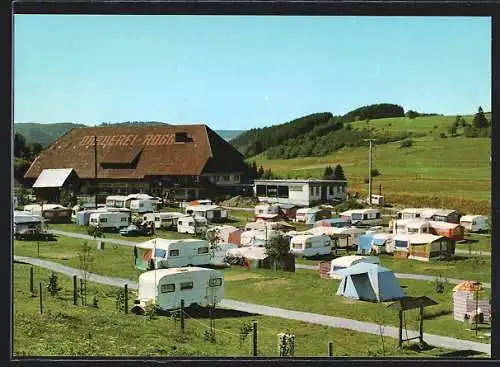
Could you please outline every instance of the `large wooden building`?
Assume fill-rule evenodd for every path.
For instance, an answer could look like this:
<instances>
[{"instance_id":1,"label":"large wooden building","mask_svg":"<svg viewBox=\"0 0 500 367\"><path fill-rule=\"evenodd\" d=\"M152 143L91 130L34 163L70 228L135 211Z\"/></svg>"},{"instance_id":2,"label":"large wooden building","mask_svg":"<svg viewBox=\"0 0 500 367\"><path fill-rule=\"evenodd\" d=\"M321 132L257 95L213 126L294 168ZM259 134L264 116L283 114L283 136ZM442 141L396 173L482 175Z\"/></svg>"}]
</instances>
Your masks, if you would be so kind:
<instances>
[{"instance_id":1,"label":"large wooden building","mask_svg":"<svg viewBox=\"0 0 500 367\"><path fill-rule=\"evenodd\" d=\"M243 191L248 187L245 183L246 166L242 155L232 146L206 125L193 125L137 126L73 128L40 153L24 176L32 186L41 174L44 178L44 188L50 188L52 180L57 187L68 187L60 178L51 180L50 176L54 169L72 169L75 174L69 187L72 192L82 194L126 194L140 192L147 192L158 196L169 192L179 199L192 199L221 193L236 194Z\"/></svg>"}]
</instances>

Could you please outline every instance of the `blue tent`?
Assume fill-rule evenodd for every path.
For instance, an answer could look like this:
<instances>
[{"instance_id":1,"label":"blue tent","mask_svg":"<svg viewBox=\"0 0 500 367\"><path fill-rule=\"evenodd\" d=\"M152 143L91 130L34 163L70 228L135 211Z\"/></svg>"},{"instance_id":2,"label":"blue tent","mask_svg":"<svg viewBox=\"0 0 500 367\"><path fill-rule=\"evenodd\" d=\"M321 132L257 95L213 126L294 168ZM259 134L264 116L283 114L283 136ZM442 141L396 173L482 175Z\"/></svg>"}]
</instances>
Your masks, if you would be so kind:
<instances>
[{"instance_id":1,"label":"blue tent","mask_svg":"<svg viewBox=\"0 0 500 367\"><path fill-rule=\"evenodd\" d=\"M367 234L360 236L359 239L357 251L358 254L370 254L372 248L372 244L373 238L371 234Z\"/></svg>"},{"instance_id":2,"label":"blue tent","mask_svg":"<svg viewBox=\"0 0 500 367\"><path fill-rule=\"evenodd\" d=\"M348 268L339 270L333 273L340 275L342 279L336 294L340 296L344 296L350 298L368 301L387 301L399 299L405 297L405 295L397 279L392 271L377 264L361 262Z\"/></svg>"}]
</instances>

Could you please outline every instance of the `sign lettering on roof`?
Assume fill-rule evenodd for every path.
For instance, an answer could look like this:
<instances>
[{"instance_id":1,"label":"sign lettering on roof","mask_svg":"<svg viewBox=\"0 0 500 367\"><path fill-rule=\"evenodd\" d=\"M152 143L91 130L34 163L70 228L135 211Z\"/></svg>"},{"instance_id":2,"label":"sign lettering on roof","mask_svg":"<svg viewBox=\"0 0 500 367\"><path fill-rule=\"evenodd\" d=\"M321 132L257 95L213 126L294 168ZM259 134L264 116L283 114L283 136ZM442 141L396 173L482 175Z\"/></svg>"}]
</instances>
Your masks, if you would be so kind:
<instances>
[{"instance_id":1,"label":"sign lettering on roof","mask_svg":"<svg viewBox=\"0 0 500 367\"><path fill-rule=\"evenodd\" d=\"M120 146L132 146L136 145L153 146L173 145L175 141L175 134L150 134L143 136L132 134L126 135L122 134L120 135L111 135L97 136L96 138L98 146L105 148L105 147ZM94 135L86 135L80 141L79 145L86 148L90 147L94 145Z\"/></svg>"}]
</instances>

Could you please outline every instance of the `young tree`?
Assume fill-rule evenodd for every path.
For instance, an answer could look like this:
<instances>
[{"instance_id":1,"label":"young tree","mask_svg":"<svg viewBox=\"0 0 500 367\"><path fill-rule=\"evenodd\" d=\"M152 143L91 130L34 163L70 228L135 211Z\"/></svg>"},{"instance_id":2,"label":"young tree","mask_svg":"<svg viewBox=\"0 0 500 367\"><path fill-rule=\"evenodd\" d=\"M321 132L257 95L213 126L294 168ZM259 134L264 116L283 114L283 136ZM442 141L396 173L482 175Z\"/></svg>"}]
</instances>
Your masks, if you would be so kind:
<instances>
[{"instance_id":1,"label":"young tree","mask_svg":"<svg viewBox=\"0 0 500 367\"><path fill-rule=\"evenodd\" d=\"M290 245L288 240L281 234L277 234L270 237L266 243L265 247L266 249L266 253L269 257L272 263L275 270L282 269L284 264L284 259L290 252Z\"/></svg>"},{"instance_id":2,"label":"young tree","mask_svg":"<svg viewBox=\"0 0 500 367\"><path fill-rule=\"evenodd\" d=\"M82 304L85 305L87 304L86 300L87 292L87 284L92 267L93 262L94 260L94 256L92 252L91 248L86 241L84 241L78 252L78 255L80 263L80 269L82 272L82 283L81 290Z\"/></svg>"},{"instance_id":3,"label":"young tree","mask_svg":"<svg viewBox=\"0 0 500 367\"><path fill-rule=\"evenodd\" d=\"M450 127L448 130L448 131L452 137L456 135L457 133L458 127L458 123L456 120Z\"/></svg>"},{"instance_id":4,"label":"young tree","mask_svg":"<svg viewBox=\"0 0 500 367\"><path fill-rule=\"evenodd\" d=\"M331 166L326 166L323 175L323 179L330 179L334 173L334 172Z\"/></svg>"},{"instance_id":5,"label":"young tree","mask_svg":"<svg viewBox=\"0 0 500 367\"><path fill-rule=\"evenodd\" d=\"M473 123L472 124L474 128L480 129L487 128L489 125L489 123L484 114L483 110L481 106L479 106L478 111L475 115L473 119Z\"/></svg>"},{"instance_id":6,"label":"young tree","mask_svg":"<svg viewBox=\"0 0 500 367\"><path fill-rule=\"evenodd\" d=\"M339 164L338 163L334 170L334 176L336 180L347 180L343 169L341 165Z\"/></svg>"}]
</instances>

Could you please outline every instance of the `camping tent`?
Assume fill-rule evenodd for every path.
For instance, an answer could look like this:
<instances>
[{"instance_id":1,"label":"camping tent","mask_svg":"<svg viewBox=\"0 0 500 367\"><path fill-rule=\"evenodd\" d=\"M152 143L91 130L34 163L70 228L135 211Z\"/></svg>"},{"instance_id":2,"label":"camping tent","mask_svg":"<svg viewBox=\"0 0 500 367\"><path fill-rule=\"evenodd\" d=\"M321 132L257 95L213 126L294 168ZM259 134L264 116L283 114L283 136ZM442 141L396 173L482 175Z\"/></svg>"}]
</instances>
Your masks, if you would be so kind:
<instances>
[{"instance_id":1,"label":"camping tent","mask_svg":"<svg viewBox=\"0 0 500 367\"><path fill-rule=\"evenodd\" d=\"M345 269L338 270L334 273L341 275L342 279L336 294L340 296L362 300L371 301L388 301L402 298L406 296L392 271L377 264L366 263L362 262Z\"/></svg>"}]
</instances>

